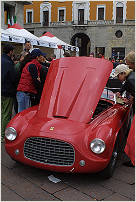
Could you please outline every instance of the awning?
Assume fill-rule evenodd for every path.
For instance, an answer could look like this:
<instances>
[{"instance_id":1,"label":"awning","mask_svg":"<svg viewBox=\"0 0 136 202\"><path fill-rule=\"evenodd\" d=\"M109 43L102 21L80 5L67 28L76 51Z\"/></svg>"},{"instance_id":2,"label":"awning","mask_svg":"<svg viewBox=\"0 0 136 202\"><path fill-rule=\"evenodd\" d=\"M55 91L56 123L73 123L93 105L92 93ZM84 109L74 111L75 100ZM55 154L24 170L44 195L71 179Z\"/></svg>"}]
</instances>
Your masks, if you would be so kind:
<instances>
[{"instance_id":1,"label":"awning","mask_svg":"<svg viewBox=\"0 0 136 202\"><path fill-rule=\"evenodd\" d=\"M23 28L18 24L14 24L14 25L9 27L8 29L4 30L1 31L1 41L7 41L21 43L25 43L25 41L30 41L32 45L35 45L47 47L54 48L50 42L46 40L43 40L36 36L31 33L25 29Z\"/></svg>"},{"instance_id":2,"label":"awning","mask_svg":"<svg viewBox=\"0 0 136 202\"><path fill-rule=\"evenodd\" d=\"M39 38L46 41L46 40L49 41L51 42L49 43L54 43L54 48L57 48L67 50L74 51L78 52L79 50L79 48L74 46L72 46L68 44L56 37L52 34L50 32L46 32L45 34L40 37Z\"/></svg>"}]
</instances>

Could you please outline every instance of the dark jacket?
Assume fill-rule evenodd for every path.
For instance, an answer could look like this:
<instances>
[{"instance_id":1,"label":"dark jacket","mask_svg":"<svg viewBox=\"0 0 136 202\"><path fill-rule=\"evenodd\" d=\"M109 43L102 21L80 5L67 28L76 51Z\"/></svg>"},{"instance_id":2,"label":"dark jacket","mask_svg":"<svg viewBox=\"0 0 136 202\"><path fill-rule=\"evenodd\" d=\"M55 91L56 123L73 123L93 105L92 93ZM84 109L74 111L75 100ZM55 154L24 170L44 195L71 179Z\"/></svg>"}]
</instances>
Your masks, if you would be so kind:
<instances>
[{"instance_id":1,"label":"dark jacket","mask_svg":"<svg viewBox=\"0 0 136 202\"><path fill-rule=\"evenodd\" d=\"M12 60L7 54L3 54L1 60L1 95L7 97L14 97L16 94L16 86L17 88L16 77L17 79L16 73L14 68L14 64Z\"/></svg>"},{"instance_id":2,"label":"dark jacket","mask_svg":"<svg viewBox=\"0 0 136 202\"><path fill-rule=\"evenodd\" d=\"M42 88L42 90L46 79L46 77L48 72L48 68L46 66L42 66L40 73L41 84Z\"/></svg>"},{"instance_id":3,"label":"dark jacket","mask_svg":"<svg viewBox=\"0 0 136 202\"><path fill-rule=\"evenodd\" d=\"M124 84L120 90L121 95L125 90L129 93L134 97L135 97L135 72L131 71L133 72L129 72L131 73L126 77L126 80Z\"/></svg>"}]
</instances>

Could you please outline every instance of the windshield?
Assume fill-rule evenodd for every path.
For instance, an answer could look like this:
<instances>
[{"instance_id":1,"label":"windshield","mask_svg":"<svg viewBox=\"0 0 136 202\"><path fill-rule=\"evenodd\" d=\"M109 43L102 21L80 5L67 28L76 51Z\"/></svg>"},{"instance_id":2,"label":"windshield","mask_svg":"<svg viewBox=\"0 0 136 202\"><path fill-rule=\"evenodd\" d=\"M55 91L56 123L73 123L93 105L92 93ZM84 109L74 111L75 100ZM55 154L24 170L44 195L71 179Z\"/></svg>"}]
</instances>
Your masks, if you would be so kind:
<instances>
[{"instance_id":1,"label":"windshield","mask_svg":"<svg viewBox=\"0 0 136 202\"><path fill-rule=\"evenodd\" d=\"M101 98L107 99L113 101L114 101L115 105L116 103L121 104L125 104L125 102L123 98L126 97L126 93L124 91L124 95L123 93L122 98L118 97L117 96L117 95L110 90L106 87L105 87L102 93Z\"/></svg>"},{"instance_id":2,"label":"windshield","mask_svg":"<svg viewBox=\"0 0 136 202\"><path fill-rule=\"evenodd\" d=\"M105 87L102 93L101 98L103 98L116 102L116 97L114 93L112 91Z\"/></svg>"},{"instance_id":3,"label":"windshield","mask_svg":"<svg viewBox=\"0 0 136 202\"><path fill-rule=\"evenodd\" d=\"M115 73L115 69L113 69L110 75L110 78L111 76L112 78Z\"/></svg>"}]
</instances>

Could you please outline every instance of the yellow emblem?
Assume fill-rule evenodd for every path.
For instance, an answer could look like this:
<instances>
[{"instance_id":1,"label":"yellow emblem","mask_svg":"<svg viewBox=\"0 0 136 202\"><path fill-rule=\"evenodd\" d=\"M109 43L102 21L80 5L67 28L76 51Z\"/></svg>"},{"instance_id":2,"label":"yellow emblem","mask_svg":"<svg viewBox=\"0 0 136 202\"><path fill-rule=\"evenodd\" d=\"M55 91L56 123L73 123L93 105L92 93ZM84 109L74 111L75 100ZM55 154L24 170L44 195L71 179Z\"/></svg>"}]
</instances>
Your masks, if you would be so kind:
<instances>
[{"instance_id":1,"label":"yellow emblem","mask_svg":"<svg viewBox=\"0 0 136 202\"><path fill-rule=\"evenodd\" d=\"M53 131L54 129L54 127L50 127L50 130Z\"/></svg>"}]
</instances>

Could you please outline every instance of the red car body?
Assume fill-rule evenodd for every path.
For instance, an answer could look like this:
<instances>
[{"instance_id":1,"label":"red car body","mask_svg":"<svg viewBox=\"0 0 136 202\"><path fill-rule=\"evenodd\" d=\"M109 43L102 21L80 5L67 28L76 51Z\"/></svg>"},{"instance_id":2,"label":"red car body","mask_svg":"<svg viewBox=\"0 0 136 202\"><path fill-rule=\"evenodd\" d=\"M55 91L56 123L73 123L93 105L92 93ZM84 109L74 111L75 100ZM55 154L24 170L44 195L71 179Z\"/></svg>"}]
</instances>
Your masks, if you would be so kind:
<instances>
[{"instance_id":1,"label":"red car body","mask_svg":"<svg viewBox=\"0 0 136 202\"><path fill-rule=\"evenodd\" d=\"M107 60L103 59L87 57L68 57L55 60L51 64L45 83L41 99L39 105L27 109L17 114L10 122L7 127L13 127L17 133L17 137L13 142L6 139L5 146L7 153L15 160L32 166L59 172L97 172L103 170L109 165L112 155L117 137L118 135L121 139L128 122L130 110L130 106L118 104L112 100L101 98L101 96L112 69L112 63ZM101 139L105 144L105 150L99 154L94 153L90 148L90 142L96 138Z\"/></svg>"}]
</instances>

